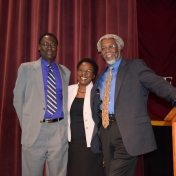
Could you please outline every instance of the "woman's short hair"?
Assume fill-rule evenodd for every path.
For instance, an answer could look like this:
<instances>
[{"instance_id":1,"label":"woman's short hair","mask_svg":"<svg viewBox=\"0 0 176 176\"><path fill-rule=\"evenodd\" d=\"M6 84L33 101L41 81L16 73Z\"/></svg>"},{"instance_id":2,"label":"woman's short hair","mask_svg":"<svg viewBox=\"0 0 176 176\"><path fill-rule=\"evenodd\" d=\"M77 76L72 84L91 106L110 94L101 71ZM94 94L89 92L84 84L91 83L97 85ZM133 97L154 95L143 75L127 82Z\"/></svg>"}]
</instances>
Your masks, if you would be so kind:
<instances>
[{"instance_id":1,"label":"woman's short hair","mask_svg":"<svg viewBox=\"0 0 176 176\"><path fill-rule=\"evenodd\" d=\"M93 59L87 58L83 58L83 59L79 61L77 65L77 69L79 69L80 65L84 62L90 63L93 67L95 76L97 75L99 68L97 64Z\"/></svg>"}]
</instances>

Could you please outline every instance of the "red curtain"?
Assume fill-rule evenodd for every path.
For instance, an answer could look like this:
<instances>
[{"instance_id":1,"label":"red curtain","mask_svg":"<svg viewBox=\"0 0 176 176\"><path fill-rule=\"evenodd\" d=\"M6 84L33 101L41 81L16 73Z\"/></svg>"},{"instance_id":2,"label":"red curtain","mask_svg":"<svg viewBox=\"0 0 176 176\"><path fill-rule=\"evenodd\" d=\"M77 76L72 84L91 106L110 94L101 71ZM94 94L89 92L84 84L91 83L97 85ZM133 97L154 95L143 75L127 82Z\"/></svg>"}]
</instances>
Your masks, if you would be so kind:
<instances>
[{"instance_id":1,"label":"red curtain","mask_svg":"<svg viewBox=\"0 0 176 176\"><path fill-rule=\"evenodd\" d=\"M167 77L167 80L176 88L176 0L137 0L137 10L138 30L139 52L139 57L145 60L148 66L152 69L159 75L163 77ZM164 100L151 93L149 97L148 106L148 112L152 120L163 120L164 118L172 108L171 103L167 102Z\"/></svg>"},{"instance_id":2,"label":"red curtain","mask_svg":"<svg viewBox=\"0 0 176 176\"><path fill-rule=\"evenodd\" d=\"M68 67L72 72L70 84L76 83L76 65L79 60L85 57L89 57L97 61L100 68L100 72L105 68L105 64L97 53L96 44L99 38L106 33L110 33L119 34L123 39L125 43L125 47L122 54L124 58L130 59L139 57L145 60L149 66L158 74L165 77L172 77L172 84L176 86L176 75L174 58L176 58L176 22L175 18L176 9L175 0L137 0L137 10L136 7L136 0L51 0L0 0L0 41L1 61L0 68L1 72L0 79L1 84L0 95L0 175L7 176L17 176L21 175L21 146L20 144L21 132L16 114L12 104L13 100L13 90L17 75L17 69L21 63L36 60L40 57L37 47L38 39L41 34L45 32L52 32L59 38L59 46L56 61ZM153 119L162 119L166 113L170 110L171 106L164 101L151 95L149 102L149 113ZM135 176L143 176L143 171L142 158L137 166Z\"/></svg>"}]
</instances>

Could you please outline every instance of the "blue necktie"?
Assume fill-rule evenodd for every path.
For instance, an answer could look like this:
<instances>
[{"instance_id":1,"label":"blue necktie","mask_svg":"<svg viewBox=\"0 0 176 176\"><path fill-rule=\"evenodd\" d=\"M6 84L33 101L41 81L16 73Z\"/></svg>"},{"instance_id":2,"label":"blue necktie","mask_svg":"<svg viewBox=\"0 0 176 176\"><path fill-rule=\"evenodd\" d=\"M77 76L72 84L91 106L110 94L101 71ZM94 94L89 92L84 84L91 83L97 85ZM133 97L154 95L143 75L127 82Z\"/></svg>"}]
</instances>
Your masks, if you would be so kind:
<instances>
[{"instance_id":1,"label":"blue necktie","mask_svg":"<svg viewBox=\"0 0 176 176\"><path fill-rule=\"evenodd\" d=\"M51 114L53 115L56 112L57 108L56 93L56 86L54 74L53 75L52 65L48 65L49 70L48 74L47 83L47 111Z\"/></svg>"}]
</instances>

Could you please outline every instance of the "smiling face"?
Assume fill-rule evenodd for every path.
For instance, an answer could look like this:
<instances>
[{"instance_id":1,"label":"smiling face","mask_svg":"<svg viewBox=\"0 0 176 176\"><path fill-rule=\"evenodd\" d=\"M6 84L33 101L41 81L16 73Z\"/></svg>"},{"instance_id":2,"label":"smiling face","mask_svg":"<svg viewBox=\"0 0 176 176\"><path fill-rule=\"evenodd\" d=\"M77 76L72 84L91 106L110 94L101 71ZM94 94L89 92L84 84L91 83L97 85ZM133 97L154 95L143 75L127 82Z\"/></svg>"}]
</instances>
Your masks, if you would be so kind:
<instances>
[{"instance_id":1,"label":"smiling face","mask_svg":"<svg viewBox=\"0 0 176 176\"><path fill-rule=\"evenodd\" d=\"M95 76L94 72L94 68L93 68L92 64L91 64L87 62L83 62L79 67L77 71L77 77L79 84L79 86L86 86L93 80Z\"/></svg>"},{"instance_id":2,"label":"smiling face","mask_svg":"<svg viewBox=\"0 0 176 176\"><path fill-rule=\"evenodd\" d=\"M101 55L107 63L108 64L112 65L113 64L118 60L119 50L118 52L118 47L114 39L110 38L108 39L106 39L102 40L101 45Z\"/></svg>"},{"instance_id":3,"label":"smiling face","mask_svg":"<svg viewBox=\"0 0 176 176\"><path fill-rule=\"evenodd\" d=\"M41 56L46 62L51 63L53 62L56 56L57 52L57 43L55 38L51 36L47 35L43 37L39 45L38 44L38 48L40 52Z\"/></svg>"}]
</instances>

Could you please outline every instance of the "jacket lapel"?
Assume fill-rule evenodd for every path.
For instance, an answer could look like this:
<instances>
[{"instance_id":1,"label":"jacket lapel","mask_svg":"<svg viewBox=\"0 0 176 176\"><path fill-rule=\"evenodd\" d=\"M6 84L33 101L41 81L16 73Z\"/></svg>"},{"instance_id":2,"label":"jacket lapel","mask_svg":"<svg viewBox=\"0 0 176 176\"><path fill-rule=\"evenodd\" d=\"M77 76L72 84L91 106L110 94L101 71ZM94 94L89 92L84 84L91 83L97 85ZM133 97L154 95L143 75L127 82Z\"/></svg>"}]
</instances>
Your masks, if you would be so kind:
<instances>
[{"instance_id":1,"label":"jacket lapel","mask_svg":"<svg viewBox=\"0 0 176 176\"><path fill-rule=\"evenodd\" d=\"M65 113L67 108L67 104L68 100L67 102L67 97L64 96L68 95L68 89L67 80L66 82L65 77L66 73L65 72L60 65L57 64L60 74L62 82L62 88L63 94L62 92L63 98L63 111L65 115Z\"/></svg>"},{"instance_id":2,"label":"jacket lapel","mask_svg":"<svg viewBox=\"0 0 176 176\"><path fill-rule=\"evenodd\" d=\"M45 105L45 100L44 89L43 84L44 86L42 72L41 64L41 60L40 59L38 60L34 63L33 70L33 75L37 89L38 89L38 93L39 93L42 100Z\"/></svg>"},{"instance_id":3,"label":"jacket lapel","mask_svg":"<svg viewBox=\"0 0 176 176\"><path fill-rule=\"evenodd\" d=\"M115 90L114 104L114 106L117 99L121 85L126 71L127 66L126 68L126 60L122 59L122 60L119 67L116 79Z\"/></svg>"},{"instance_id":4,"label":"jacket lapel","mask_svg":"<svg viewBox=\"0 0 176 176\"><path fill-rule=\"evenodd\" d=\"M71 91L69 91L68 105L68 110L72 109L71 108L71 106L76 96L78 88L78 84L77 84L73 87L72 87Z\"/></svg>"}]
</instances>

